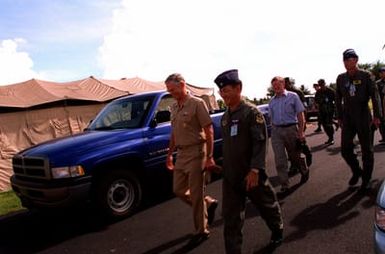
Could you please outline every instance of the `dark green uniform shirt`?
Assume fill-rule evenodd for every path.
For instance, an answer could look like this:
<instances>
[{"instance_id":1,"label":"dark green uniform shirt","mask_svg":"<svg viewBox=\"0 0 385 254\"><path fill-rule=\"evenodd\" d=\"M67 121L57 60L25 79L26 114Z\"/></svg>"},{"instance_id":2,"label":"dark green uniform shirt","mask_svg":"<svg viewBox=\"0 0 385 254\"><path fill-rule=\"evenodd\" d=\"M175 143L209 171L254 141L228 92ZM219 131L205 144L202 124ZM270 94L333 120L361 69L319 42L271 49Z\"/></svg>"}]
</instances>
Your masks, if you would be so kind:
<instances>
[{"instance_id":1,"label":"dark green uniform shirt","mask_svg":"<svg viewBox=\"0 0 385 254\"><path fill-rule=\"evenodd\" d=\"M236 185L242 184L246 176L251 169L258 169L260 172L260 176L265 175L266 161L266 144L267 134L266 127L263 115L257 108L255 105L242 101L238 108L235 111L231 112L227 110L222 117L221 124L223 139L223 172L224 176L231 184Z\"/></svg>"},{"instance_id":2,"label":"dark green uniform shirt","mask_svg":"<svg viewBox=\"0 0 385 254\"><path fill-rule=\"evenodd\" d=\"M378 87L379 95L381 100L381 104L384 98L385 90L385 80L379 79L380 80L376 81L377 89ZM384 117L384 113L383 111L383 115Z\"/></svg>"},{"instance_id":3,"label":"dark green uniform shirt","mask_svg":"<svg viewBox=\"0 0 385 254\"><path fill-rule=\"evenodd\" d=\"M354 76L349 76L346 72L341 74L337 78L336 99L337 113L337 117L340 119L346 118L353 119L360 118L364 114L370 114L368 103L370 98L372 101L373 109L373 113L375 117L380 118L381 114L381 108L379 104L379 97L378 90L370 73L366 71L362 70L358 70Z\"/></svg>"},{"instance_id":4,"label":"dark green uniform shirt","mask_svg":"<svg viewBox=\"0 0 385 254\"><path fill-rule=\"evenodd\" d=\"M324 90L321 89L316 92L315 96L315 100L318 106L320 112L324 114L329 114L333 115L335 110L335 91L331 88L327 87L326 86Z\"/></svg>"}]
</instances>

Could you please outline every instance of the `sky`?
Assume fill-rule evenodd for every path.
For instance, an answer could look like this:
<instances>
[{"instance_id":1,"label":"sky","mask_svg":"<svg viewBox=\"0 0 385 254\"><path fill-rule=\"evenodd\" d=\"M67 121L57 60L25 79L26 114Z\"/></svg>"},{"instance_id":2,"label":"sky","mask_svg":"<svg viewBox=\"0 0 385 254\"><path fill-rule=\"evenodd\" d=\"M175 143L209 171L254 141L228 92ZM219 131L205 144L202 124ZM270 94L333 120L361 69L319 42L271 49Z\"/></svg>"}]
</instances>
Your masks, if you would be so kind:
<instances>
[{"instance_id":1,"label":"sky","mask_svg":"<svg viewBox=\"0 0 385 254\"><path fill-rule=\"evenodd\" d=\"M303 85L310 89L318 79L323 78L328 83L335 82L337 75L345 71L342 62L342 52L349 47L355 49L361 63L385 62L385 37L384 20L385 0L325 0L321 1L287 0L258 1L254 0L135 0L0 0L0 86L26 81L32 78L58 82L74 81L91 76L99 78L114 79L138 77L152 81L162 81L171 73L180 72L188 83L198 86L216 88L213 81L218 74L229 69L238 69L243 85L243 94L250 98L264 98L273 76L294 77L297 86Z\"/></svg>"}]
</instances>

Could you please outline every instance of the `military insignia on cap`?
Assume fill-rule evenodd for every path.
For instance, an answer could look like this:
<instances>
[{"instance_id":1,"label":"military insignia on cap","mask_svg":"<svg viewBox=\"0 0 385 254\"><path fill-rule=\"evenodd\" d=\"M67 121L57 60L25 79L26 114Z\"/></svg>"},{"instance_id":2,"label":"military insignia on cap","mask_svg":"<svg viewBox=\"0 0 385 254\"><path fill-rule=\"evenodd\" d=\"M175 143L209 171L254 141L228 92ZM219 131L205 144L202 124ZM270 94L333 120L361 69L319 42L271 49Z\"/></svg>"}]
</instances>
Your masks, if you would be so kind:
<instances>
[{"instance_id":1,"label":"military insignia on cap","mask_svg":"<svg viewBox=\"0 0 385 254\"><path fill-rule=\"evenodd\" d=\"M264 118L262 114L257 114L256 117L256 122L259 124L263 124L264 122Z\"/></svg>"},{"instance_id":2,"label":"military insignia on cap","mask_svg":"<svg viewBox=\"0 0 385 254\"><path fill-rule=\"evenodd\" d=\"M217 76L214 81L220 89L228 85L233 84L237 84L242 82L239 80L238 71L237 69L232 69L227 71L226 71Z\"/></svg>"}]
</instances>

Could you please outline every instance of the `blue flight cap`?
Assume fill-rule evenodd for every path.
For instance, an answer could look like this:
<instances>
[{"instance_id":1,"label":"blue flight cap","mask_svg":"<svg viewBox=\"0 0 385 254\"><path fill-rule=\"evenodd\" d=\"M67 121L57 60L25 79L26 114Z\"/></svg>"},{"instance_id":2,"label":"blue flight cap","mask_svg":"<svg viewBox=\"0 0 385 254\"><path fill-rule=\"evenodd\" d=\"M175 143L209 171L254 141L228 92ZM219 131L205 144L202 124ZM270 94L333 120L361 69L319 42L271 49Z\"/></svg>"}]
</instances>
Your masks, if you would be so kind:
<instances>
[{"instance_id":1,"label":"blue flight cap","mask_svg":"<svg viewBox=\"0 0 385 254\"><path fill-rule=\"evenodd\" d=\"M355 49L346 49L343 53L343 60L346 60L350 58L358 58L358 56L354 50Z\"/></svg>"},{"instance_id":2,"label":"blue flight cap","mask_svg":"<svg viewBox=\"0 0 385 254\"><path fill-rule=\"evenodd\" d=\"M218 87L220 89L226 86L226 85L235 84L239 84L241 83L241 79L240 81L238 75L238 70L236 69L232 69L224 72L217 76L215 80L214 81Z\"/></svg>"}]
</instances>

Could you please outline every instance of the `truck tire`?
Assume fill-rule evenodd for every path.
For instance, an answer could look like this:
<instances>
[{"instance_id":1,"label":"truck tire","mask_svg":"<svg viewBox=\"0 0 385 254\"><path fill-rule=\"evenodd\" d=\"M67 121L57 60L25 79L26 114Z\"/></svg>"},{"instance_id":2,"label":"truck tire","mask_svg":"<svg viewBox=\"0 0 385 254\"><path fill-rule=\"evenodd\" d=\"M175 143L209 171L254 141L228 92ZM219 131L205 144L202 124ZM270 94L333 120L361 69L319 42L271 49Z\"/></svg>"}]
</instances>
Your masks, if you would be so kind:
<instances>
[{"instance_id":1,"label":"truck tire","mask_svg":"<svg viewBox=\"0 0 385 254\"><path fill-rule=\"evenodd\" d=\"M114 171L100 177L96 188L95 202L103 214L113 219L119 219L127 217L133 214L137 209L141 203L142 199L142 190L141 185L137 177L131 172L118 170L120 171Z\"/></svg>"}]
</instances>

